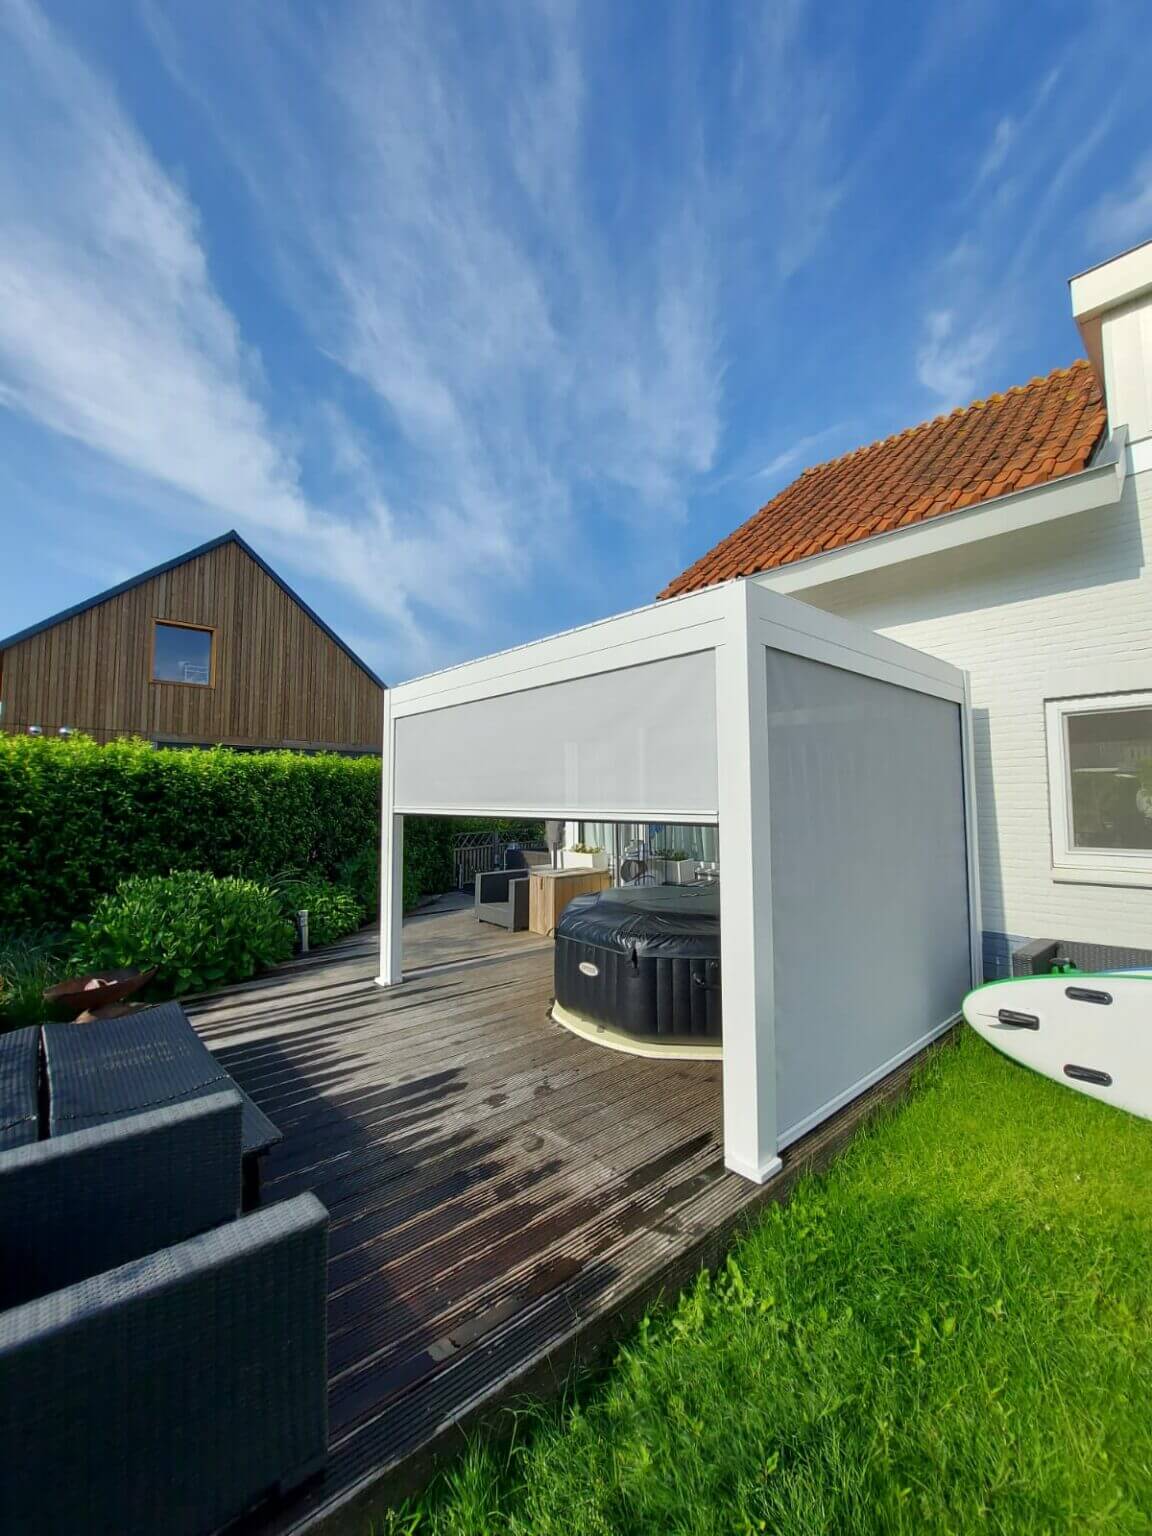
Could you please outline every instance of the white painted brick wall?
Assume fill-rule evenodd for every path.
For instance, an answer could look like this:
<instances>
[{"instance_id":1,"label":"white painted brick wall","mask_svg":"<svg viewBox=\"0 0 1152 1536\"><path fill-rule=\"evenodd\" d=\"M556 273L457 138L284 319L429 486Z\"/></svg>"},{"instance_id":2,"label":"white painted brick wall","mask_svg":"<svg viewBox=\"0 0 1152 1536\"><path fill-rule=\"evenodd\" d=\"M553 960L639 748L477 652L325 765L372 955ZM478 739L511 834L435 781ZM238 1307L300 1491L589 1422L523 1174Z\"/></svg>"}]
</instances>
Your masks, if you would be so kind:
<instances>
[{"instance_id":1,"label":"white painted brick wall","mask_svg":"<svg viewBox=\"0 0 1152 1536\"><path fill-rule=\"evenodd\" d=\"M1115 506L795 594L962 667L970 672L975 732L983 929L1030 937L1056 937L1152 948L1152 889L1059 883L1052 878L1043 694L1060 674L1106 662L1148 663L1136 686L1152 688L1152 580L1145 557L1152 544L1152 471L1129 477L1120 502Z\"/></svg>"}]
</instances>

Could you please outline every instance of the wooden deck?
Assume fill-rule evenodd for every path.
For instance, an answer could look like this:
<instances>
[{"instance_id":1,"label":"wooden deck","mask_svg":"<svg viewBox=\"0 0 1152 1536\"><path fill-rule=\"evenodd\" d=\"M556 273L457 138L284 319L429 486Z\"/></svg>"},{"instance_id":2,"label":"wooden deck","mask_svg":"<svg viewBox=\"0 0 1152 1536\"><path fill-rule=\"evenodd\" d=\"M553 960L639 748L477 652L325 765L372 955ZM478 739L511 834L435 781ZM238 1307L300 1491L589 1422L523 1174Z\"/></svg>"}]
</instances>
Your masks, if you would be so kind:
<instances>
[{"instance_id":1,"label":"wooden deck","mask_svg":"<svg viewBox=\"0 0 1152 1536\"><path fill-rule=\"evenodd\" d=\"M264 1189L269 1203L311 1188L332 1213L329 1300L331 1461L323 1484L251 1525L269 1536L316 1528L363 1531L363 1501L420 1485L436 1455L463 1445L461 1430L510 1393L558 1385L574 1359L590 1359L662 1289L674 1289L718 1255L752 1208L786 1190L803 1167L828 1160L872 1106L899 1092L909 1073L905 1067L789 1151L784 1172L762 1190L726 1172L722 1162L720 1064L647 1061L580 1041L550 1021L551 941L477 926L470 911L449 905L405 923L406 983L390 992L377 987L375 935L367 934L188 1008L206 1043L285 1134L268 1161Z\"/></svg>"}]
</instances>

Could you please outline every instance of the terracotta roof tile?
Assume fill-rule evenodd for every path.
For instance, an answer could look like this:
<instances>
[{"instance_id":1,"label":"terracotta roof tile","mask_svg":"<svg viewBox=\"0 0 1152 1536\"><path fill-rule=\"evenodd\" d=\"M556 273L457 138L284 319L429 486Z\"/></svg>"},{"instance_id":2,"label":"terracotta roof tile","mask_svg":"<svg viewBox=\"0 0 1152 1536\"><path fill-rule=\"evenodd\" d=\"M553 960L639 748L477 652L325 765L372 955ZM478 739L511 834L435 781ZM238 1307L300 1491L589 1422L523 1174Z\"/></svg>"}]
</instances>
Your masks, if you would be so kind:
<instances>
[{"instance_id":1,"label":"terracotta roof tile","mask_svg":"<svg viewBox=\"0 0 1152 1536\"><path fill-rule=\"evenodd\" d=\"M674 580L659 595L665 598L782 565L1085 469L1105 430L1106 416L1101 390L1090 364L1082 360L1068 367L913 427L805 471L747 521Z\"/></svg>"}]
</instances>

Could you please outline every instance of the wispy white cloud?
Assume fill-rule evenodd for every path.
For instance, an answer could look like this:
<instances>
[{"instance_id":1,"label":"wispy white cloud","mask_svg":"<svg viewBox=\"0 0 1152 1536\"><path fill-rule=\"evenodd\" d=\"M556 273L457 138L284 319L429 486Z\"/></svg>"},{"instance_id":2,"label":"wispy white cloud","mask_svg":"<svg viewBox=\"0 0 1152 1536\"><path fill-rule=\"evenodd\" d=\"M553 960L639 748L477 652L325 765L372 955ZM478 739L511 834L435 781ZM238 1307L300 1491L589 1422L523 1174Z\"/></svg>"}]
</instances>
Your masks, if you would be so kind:
<instances>
[{"instance_id":1,"label":"wispy white cloud","mask_svg":"<svg viewBox=\"0 0 1152 1536\"><path fill-rule=\"evenodd\" d=\"M28 0L0 2L0 78L8 107L36 127L0 157L0 401L154 487L158 506L177 496L186 509L199 507L205 530L215 532L228 521L265 534L283 551L307 550L311 567L347 583L363 601L410 635L412 621L403 594L387 581L377 542L313 505L302 489L299 464L262 403L265 386L260 364L213 284L195 209L129 122L112 91Z\"/></svg>"},{"instance_id":2,"label":"wispy white cloud","mask_svg":"<svg viewBox=\"0 0 1152 1536\"><path fill-rule=\"evenodd\" d=\"M1009 116L1004 116L998 121L991 140L979 165L975 179L975 185L979 187L983 185L1000 171L1008 157L1009 153L1019 134L1020 126L1016 118Z\"/></svg>"},{"instance_id":3,"label":"wispy white cloud","mask_svg":"<svg viewBox=\"0 0 1152 1536\"><path fill-rule=\"evenodd\" d=\"M259 271L311 358L290 392L264 366L216 274L220 229L202 221L194 186L162 163L103 74L31 0L0 0L0 91L29 133L0 149L0 405L75 443L125 479L128 497L207 533L232 521L280 558L340 584L397 649L396 675L499 639L511 604L556 572L613 603L583 532L590 510L620 559L645 559L654 530L675 527L724 452L726 370L731 345L724 310L752 225L770 259L755 273L758 302L769 303L825 241L844 196L841 108L852 86L845 61L812 46L810 5L790 0L762 11L703 98L695 72L708 10L674 16L653 45L666 51L656 123L614 134L604 104L606 50L578 0L434 8L409 0L349 0L320 14L292 7L195 9L139 0L156 56L216 136L216 169L234 175L258 241ZM658 125L671 174L651 175L646 140ZM702 125L718 112L727 134L712 140Z\"/></svg>"},{"instance_id":4,"label":"wispy white cloud","mask_svg":"<svg viewBox=\"0 0 1152 1536\"><path fill-rule=\"evenodd\" d=\"M215 294L201 247L195 212L129 125L111 93L25 0L4 0L0 7L4 92L8 106L38 126L0 160L0 384L5 401L68 436L224 510L263 507L268 518L291 530L305 518L291 458L276 449L259 402L259 364L246 352L231 315Z\"/></svg>"},{"instance_id":5,"label":"wispy white cloud","mask_svg":"<svg viewBox=\"0 0 1152 1536\"><path fill-rule=\"evenodd\" d=\"M986 389L991 371L1016 342L1021 312L1036 299L1037 256L1059 222L1069 217L1068 196L1110 130L1113 119L1111 108L1097 113L1089 131L1068 132L1068 123L1078 123L1077 106L1093 92L1092 74L1072 80L1070 63L1082 41L1076 37L1024 98L1018 111L998 117L983 153L955 202L962 229L926 274L931 291L924 306L914 351L917 381L945 406L965 404Z\"/></svg>"},{"instance_id":6,"label":"wispy white cloud","mask_svg":"<svg viewBox=\"0 0 1152 1536\"><path fill-rule=\"evenodd\" d=\"M1089 238L1094 245L1110 253L1118 252L1152 237L1152 153L1140 160L1135 171L1123 187L1107 192L1095 205L1088 217Z\"/></svg>"},{"instance_id":7,"label":"wispy white cloud","mask_svg":"<svg viewBox=\"0 0 1152 1536\"><path fill-rule=\"evenodd\" d=\"M845 194L851 159L843 134L844 109L852 90L852 70L827 37L814 47L808 30L813 10L804 0L780 0L756 10L737 80L736 102L742 147L736 168L741 199L754 195L773 219L776 276L786 280L799 272L824 239Z\"/></svg>"},{"instance_id":8,"label":"wispy white cloud","mask_svg":"<svg viewBox=\"0 0 1152 1536\"><path fill-rule=\"evenodd\" d=\"M841 436L849 425L845 422L837 422L816 432L802 436L787 448L778 453L751 477L757 480L772 481L797 466L806 466L814 461L815 451L834 437Z\"/></svg>"},{"instance_id":9,"label":"wispy white cloud","mask_svg":"<svg viewBox=\"0 0 1152 1536\"><path fill-rule=\"evenodd\" d=\"M951 406L967 403L973 396L982 370L993 353L996 345L995 333L984 327L957 332L955 312L949 310L934 310L926 314L923 333L916 360L917 376L922 385L941 398L941 402Z\"/></svg>"},{"instance_id":10,"label":"wispy white cloud","mask_svg":"<svg viewBox=\"0 0 1152 1536\"><path fill-rule=\"evenodd\" d=\"M983 194L1002 172L1011 170L1010 162L1014 152L1023 147L1026 153L1030 137L1043 114L1064 71L1064 64L1058 64L1046 73L1020 112L1002 115L997 121L983 156L979 162L972 184L973 194Z\"/></svg>"},{"instance_id":11,"label":"wispy white cloud","mask_svg":"<svg viewBox=\"0 0 1152 1536\"><path fill-rule=\"evenodd\" d=\"M415 470L457 503L491 553L505 549L509 568L524 569L525 540L555 536L579 480L631 490L639 501L677 513L685 480L711 466L720 426L719 332L706 191L690 174L656 203L646 246L625 258L589 205L586 105L574 10L566 6L489 13L494 27L518 17L508 70L497 79L478 77L421 5L401 5L382 15L376 7L355 8L326 59L325 82L338 114L339 161L348 167L330 200L331 144L313 152L295 136L294 160L304 167L289 240L314 231L306 269L339 294L339 303L315 314L318 340L372 388L415 458ZM643 510L622 499L625 518Z\"/></svg>"}]
</instances>

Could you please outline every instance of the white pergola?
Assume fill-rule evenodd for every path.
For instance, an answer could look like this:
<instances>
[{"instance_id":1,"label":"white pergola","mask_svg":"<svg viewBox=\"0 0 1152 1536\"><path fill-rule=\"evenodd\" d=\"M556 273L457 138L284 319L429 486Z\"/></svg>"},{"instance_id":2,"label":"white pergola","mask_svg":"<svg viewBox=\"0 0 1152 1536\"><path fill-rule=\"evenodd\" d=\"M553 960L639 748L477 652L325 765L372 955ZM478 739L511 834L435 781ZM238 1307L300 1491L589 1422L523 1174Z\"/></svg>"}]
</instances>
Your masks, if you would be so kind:
<instances>
[{"instance_id":1,"label":"white pergola","mask_svg":"<svg viewBox=\"0 0 1152 1536\"><path fill-rule=\"evenodd\" d=\"M948 1028L978 973L979 924L966 677L957 668L750 582L736 580L416 679L385 694L381 959L380 984L401 983L403 817L410 814L501 816L577 820L717 824L719 829L725 1158L730 1169L759 1182L779 1169L779 1151Z\"/></svg>"}]
</instances>

